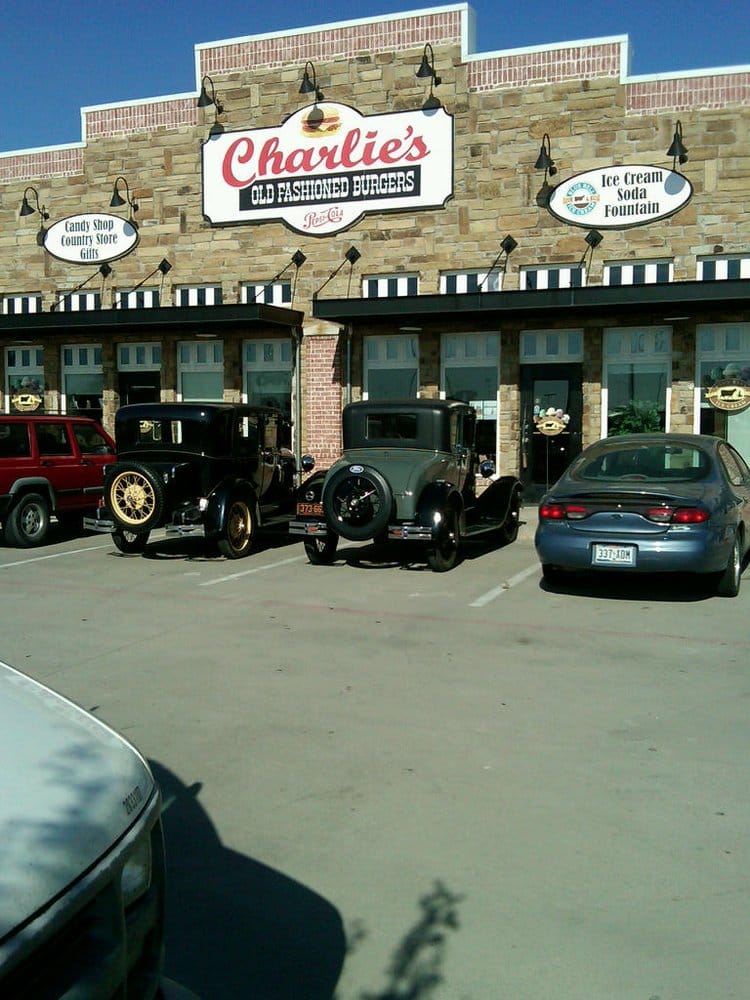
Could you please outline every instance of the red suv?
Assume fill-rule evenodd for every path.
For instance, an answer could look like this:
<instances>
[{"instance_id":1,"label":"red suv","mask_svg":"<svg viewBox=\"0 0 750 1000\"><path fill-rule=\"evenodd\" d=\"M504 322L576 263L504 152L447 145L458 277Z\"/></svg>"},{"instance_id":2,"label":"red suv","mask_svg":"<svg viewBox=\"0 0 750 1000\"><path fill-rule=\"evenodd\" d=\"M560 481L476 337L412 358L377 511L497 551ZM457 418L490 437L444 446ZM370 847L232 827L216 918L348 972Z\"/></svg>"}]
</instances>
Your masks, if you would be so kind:
<instances>
[{"instance_id":1,"label":"red suv","mask_svg":"<svg viewBox=\"0 0 750 1000\"><path fill-rule=\"evenodd\" d=\"M51 516L67 526L81 527L83 514L95 510L103 490L103 467L115 460L114 441L98 423L88 418L67 416L0 416L0 515L6 543L17 547L29 547L43 544L49 532Z\"/></svg>"}]
</instances>

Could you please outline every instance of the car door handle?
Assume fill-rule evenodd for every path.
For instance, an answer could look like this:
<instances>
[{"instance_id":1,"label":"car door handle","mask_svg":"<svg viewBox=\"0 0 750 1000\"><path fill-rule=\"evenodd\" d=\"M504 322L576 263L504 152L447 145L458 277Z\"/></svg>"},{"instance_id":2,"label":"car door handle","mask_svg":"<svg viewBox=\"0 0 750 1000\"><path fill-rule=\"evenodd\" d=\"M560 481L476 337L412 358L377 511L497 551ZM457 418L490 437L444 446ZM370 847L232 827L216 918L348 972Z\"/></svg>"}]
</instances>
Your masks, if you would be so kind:
<instances>
[{"instance_id":1,"label":"car door handle","mask_svg":"<svg viewBox=\"0 0 750 1000\"><path fill-rule=\"evenodd\" d=\"M93 466L93 461L88 459L82 459L81 461L81 465L84 466Z\"/></svg>"},{"instance_id":2,"label":"car door handle","mask_svg":"<svg viewBox=\"0 0 750 1000\"><path fill-rule=\"evenodd\" d=\"M43 459L41 460L40 461L40 465L43 466L47 467L52 466L55 464L53 460L49 459Z\"/></svg>"}]
</instances>

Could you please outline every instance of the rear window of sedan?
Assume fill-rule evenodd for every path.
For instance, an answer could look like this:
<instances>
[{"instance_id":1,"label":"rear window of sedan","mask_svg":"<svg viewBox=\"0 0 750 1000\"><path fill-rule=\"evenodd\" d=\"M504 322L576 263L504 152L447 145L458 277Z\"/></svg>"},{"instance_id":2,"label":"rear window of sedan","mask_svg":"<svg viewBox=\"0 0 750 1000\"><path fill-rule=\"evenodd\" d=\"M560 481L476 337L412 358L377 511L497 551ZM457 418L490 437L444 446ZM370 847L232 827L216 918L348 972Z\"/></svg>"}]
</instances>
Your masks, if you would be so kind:
<instances>
[{"instance_id":1,"label":"rear window of sedan","mask_svg":"<svg viewBox=\"0 0 750 1000\"><path fill-rule=\"evenodd\" d=\"M413 442L417 436L417 414L391 412L375 413L366 415L366 428L365 433L368 440L380 439L397 440L408 440Z\"/></svg>"},{"instance_id":2,"label":"rear window of sedan","mask_svg":"<svg viewBox=\"0 0 750 1000\"><path fill-rule=\"evenodd\" d=\"M712 465L707 454L699 448L689 445L651 445L631 446L620 448L609 446L596 450L581 458L580 462L571 470L571 478L589 481L612 481L645 480L653 482L695 481L706 477Z\"/></svg>"},{"instance_id":3,"label":"rear window of sedan","mask_svg":"<svg viewBox=\"0 0 750 1000\"><path fill-rule=\"evenodd\" d=\"M165 446L183 448L187 451L202 451L205 446L206 430L205 424L201 422L176 419L163 419L161 420L130 420L121 422L117 427L117 441L119 450L130 449L152 449Z\"/></svg>"}]
</instances>

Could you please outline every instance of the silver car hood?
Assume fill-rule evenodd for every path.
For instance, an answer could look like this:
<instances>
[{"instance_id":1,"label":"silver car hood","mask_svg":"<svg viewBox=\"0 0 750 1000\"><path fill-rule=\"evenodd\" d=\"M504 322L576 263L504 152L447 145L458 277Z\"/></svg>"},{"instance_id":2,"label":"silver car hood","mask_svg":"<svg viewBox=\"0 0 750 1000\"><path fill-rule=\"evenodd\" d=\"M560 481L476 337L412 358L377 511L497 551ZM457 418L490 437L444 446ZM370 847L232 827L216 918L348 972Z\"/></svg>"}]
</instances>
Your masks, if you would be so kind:
<instances>
[{"instance_id":1,"label":"silver car hood","mask_svg":"<svg viewBox=\"0 0 750 1000\"><path fill-rule=\"evenodd\" d=\"M130 827L148 802L155 785L145 760L129 743L100 721L71 702L0 661L0 915L0 939L42 909L103 856Z\"/></svg>"}]
</instances>

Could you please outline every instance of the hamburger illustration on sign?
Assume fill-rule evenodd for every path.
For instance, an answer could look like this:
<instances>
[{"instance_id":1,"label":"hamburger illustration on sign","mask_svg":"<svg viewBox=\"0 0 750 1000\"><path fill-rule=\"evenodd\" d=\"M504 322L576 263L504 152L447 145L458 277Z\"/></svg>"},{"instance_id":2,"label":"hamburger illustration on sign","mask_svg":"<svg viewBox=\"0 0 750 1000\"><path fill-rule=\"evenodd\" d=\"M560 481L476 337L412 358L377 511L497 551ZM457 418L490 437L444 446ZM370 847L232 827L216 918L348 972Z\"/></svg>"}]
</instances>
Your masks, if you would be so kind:
<instances>
[{"instance_id":1,"label":"hamburger illustration on sign","mask_svg":"<svg viewBox=\"0 0 750 1000\"><path fill-rule=\"evenodd\" d=\"M282 221L294 231L313 236L326 236L347 228L369 213L442 207L453 194L453 118L442 107L432 112L422 110L365 116L349 106L323 101L299 110L277 127L226 132L210 136L202 147L203 191L203 214L214 225Z\"/></svg>"},{"instance_id":2,"label":"hamburger illustration on sign","mask_svg":"<svg viewBox=\"0 0 750 1000\"><path fill-rule=\"evenodd\" d=\"M315 104L310 111L302 115L301 126L301 134L312 138L321 138L333 135L341 130L341 117L334 105L321 105Z\"/></svg>"},{"instance_id":3,"label":"hamburger illustration on sign","mask_svg":"<svg viewBox=\"0 0 750 1000\"><path fill-rule=\"evenodd\" d=\"M693 189L689 180L680 173L665 168L646 165L630 165L618 167L605 167L579 174L561 183L550 193L547 204L549 212L561 221L586 228L607 229L623 229L642 225L671 216L684 207L692 197Z\"/></svg>"}]
</instances>

